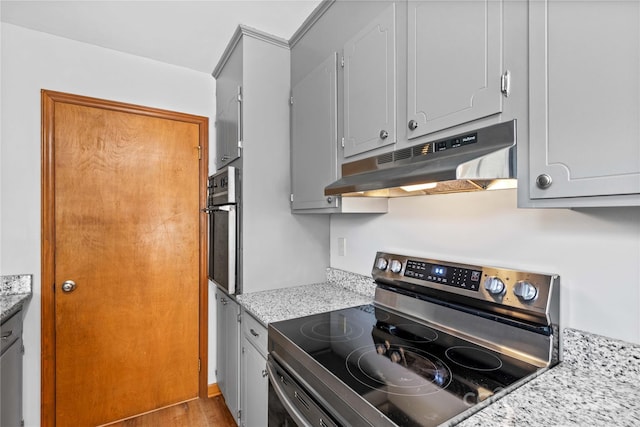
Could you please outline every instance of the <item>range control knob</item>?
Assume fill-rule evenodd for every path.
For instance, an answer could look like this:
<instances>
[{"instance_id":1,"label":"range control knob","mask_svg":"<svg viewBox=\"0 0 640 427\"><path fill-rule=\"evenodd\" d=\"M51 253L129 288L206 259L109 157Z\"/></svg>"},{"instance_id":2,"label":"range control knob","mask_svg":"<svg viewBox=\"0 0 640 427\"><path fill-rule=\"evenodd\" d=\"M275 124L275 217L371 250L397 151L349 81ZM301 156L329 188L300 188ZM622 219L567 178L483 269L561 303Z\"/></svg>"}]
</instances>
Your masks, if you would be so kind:
<instances>
[{"instance_id":1,"label":"range control knob","mask_svg":"<svg viewBox=\"0 0 640 427\"><path fill-rule=\"evenodd\" d=\"M526 281L518 281L514 287L514 294L524 301L531 301L535 299L537 295L538 291L536 287L532 284Z\"/></svg>"},{"instance_id":2,"label":"range control knob","mask_svg":"<svg viewBox=\"0 0 640 427\"><path fill-rule=\"evenodd\" d=\"M393 259L395 260L391 260L390 267L391 272L396 273L396 274L400 272L402 268L402 263L401 265L400 261Z\"/></svg>"},{"instance_id":3,"label":"range control knob","mask_svg":"<svg viewBox=\"0 0 640 427\"><path fill-rule=\"evenodd\" d=\"M380 270L386 270L387 266L388 266L388 262L385 258L381 257L377 259L376 264L376 268Z\"/></svg>"},{"instance_id":4,"label":"range control knob","mask_svg":"<svg viewBox=\"0 0 640 427\"><path fill-rule=\"evenodd\" d=\"M485 280L484 285L485 289L492 295L500 295L504 293L505 289L505 285L503 281L499 278L495 276L490 276Z\"/></svg>"}]
</instances>

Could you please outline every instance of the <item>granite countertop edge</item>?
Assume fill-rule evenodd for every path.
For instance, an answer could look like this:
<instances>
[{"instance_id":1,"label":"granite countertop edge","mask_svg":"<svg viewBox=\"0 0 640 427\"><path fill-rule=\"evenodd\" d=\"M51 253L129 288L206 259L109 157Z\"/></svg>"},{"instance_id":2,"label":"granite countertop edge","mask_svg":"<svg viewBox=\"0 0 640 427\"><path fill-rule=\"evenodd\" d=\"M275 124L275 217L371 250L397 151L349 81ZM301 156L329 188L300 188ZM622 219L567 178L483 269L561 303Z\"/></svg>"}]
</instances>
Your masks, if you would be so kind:
<instances>
[{"instance_id":1,"label":"granite countertop edge","mask_svg":"<svg viewBox=\"0 0 640 427\"><path fill-rule=\"evenodd\" d=\"M605 426L640 426L640 387L636 387L640 380L640 345L625 342L575 329L565 328L562 335L563 351L563 361L554 367L543 369L531 378L484 401L471 412L462 414L446 424L465 427L496 426L537 426L541 425L570 426L594 425ZM268 291L239 295L237 299L240 305L265 326L272 322L333 310L371 303L376 285L371 278L331 268L327 270L327 282Z\"/></svg>"},{"instance_id":2,"label":"granite countertop edge","mask_svg":"<svg viewBox=\"0 0 640 427\"><path fill-rule=\"evenodd\" d=\"M19 275L5 275L1 276L0 287L0 322L4 322L25 306L25 303L31 299L32 295L32 274L21 274Z\"/></svg>"}]
</instances>

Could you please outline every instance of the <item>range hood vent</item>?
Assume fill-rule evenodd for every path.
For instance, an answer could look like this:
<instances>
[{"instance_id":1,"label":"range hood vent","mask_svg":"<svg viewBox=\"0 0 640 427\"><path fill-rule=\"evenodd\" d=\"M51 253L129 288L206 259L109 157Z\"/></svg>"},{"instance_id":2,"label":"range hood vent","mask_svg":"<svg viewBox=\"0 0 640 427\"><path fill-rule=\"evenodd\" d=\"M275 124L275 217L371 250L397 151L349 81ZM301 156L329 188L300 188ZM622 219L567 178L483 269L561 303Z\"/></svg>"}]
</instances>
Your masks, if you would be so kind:
<instances>
[{"instance_id":1,"label":"range hood vent","mask_svg":"<svg viewBox=\"0 0 640 427\"><path fill-rule=\"evenodd\" d=\"M410 147L348 163L342 164L342 178L325 188L325 195L342 195L392 197L420 194L471 191L489 189L507 180L512 180L509 184L514 184L516 176L516 121L512 120L451 137Z\"/></svg>"}]
</instances>

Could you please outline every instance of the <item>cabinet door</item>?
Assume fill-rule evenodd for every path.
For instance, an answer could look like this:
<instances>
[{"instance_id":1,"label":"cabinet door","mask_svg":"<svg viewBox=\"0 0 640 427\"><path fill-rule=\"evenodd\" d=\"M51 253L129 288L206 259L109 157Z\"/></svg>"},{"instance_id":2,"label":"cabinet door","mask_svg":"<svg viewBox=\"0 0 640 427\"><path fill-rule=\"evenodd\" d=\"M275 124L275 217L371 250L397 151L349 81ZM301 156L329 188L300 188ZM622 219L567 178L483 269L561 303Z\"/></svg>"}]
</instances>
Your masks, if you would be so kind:
<instances>
[{"instance_id":1,"label":"cabinet door","mask_svg":"<svg viewBox=\"0 0 640 427\"><path fill-rule=\"evenodd\" d=\"M529 195L531 199L546 199L589 196L640 194L640 3L636 1L569 1L530 1L530 86Z\"/></svg>"},{"instance_id":2,"label":"cabinet door","mask_svg":"<svg viewBox=\"0 0 640 427\"><path fill-rule=\"evenodd\" d=\"M243 334L242 359L242 412L241 423L243 427L267 427L268 399L268 378L266 372L266 359L249 341Z\"/></svg>"},{"instance_id":3,"label":"cabinet door","mask_svg":"<svg viewBox=\"0 0 640 427\"><path fill-rule=\"evenodd\" d=\"M292 88L293 101L292 108L292 141L291 145L292 165L292 209L332 208L337 207L337 197L324 197L324 187L337 180L337 55L333 54Z\"/></svg>"},{"instance_id":4,"label":"cabinet door","mask_svg":"<svg viewBox=\"0 0 640 427\"><path fill-rule=\"evenodd\" d=\"M217 338L216 342L217 348L217 382L227 405L234 418L237 417L239 408L239 349L239 305L222 292L216 289L217 311L217 328L216 326Z\"/></svg>"},{"instance_id":5,"label":"cabinet door","mask_svg":"<svg viewBox=\"0 0 640 427\"><path fill-rule=\"evenodd\" d=\"M4 352L0 358L0 426L20 426L22 419L22 340L18 339Z\"/></svg>"},{"instance_id":6,"label":"cabinet door","mask_svg":"<svg viewBox=\"0 0 640 427\"><path fill-rule=\"evenodd\" d=\"M408 40L407 123L407 135L410 139L501 112L503 96L501 92L502 60L502 1L493 0L437 1L408 1ZM412 120L417 126L413 131L409 125Z\"/></svg>"},{"instance_id":7,"label":"cabinet door","mask_svg":"<svg viewBox=\"0 0 640 427\"><path fill-rule=\"evenodd\" d=\"M216 163L217 169L240 157L241 153L242 139L242 86L237 87L227 88L222 87L218 90L217 97L220 97L217 102L217 106L218 112L216 116Z\"/></svg>"},{"instance_id":8,"label":"cabinet door","mask_svg":"<svg viewBox=\"0 0 640 427\"><path fill-rule=\"evenodd\" d=\"M391 4L387 9L345 44L343 57L344 79L344 156L347 157L391 144L396 143L396 63L395 40L395 4Z\"/></svg>"}]
</instances>

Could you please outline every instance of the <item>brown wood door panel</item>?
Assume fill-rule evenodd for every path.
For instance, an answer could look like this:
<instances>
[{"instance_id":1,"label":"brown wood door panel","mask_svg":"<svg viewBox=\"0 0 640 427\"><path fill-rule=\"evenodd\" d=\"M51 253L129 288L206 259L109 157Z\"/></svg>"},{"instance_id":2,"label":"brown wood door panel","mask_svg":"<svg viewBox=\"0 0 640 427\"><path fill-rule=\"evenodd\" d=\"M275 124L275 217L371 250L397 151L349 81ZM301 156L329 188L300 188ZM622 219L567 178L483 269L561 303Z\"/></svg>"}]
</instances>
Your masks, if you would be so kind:
<instances>
[{"instance_id":1,"label":"brown wood door panel","mask_svg":"<svg viewBox=\"0 0 640 427\"><path fill-rule=\"evenodd\" d=\"M203 318L206 338L206 239L206 220L201 212L206 186L206 168L199 159L200 148L206 145L206 118L171 113L111 103L94 105L85 98L67 100L64 96L53 103L44 97L52 93L43 91L43 284L49 274L53 284L50 296L43 285L43 425L71 426L100 425L198 397L203 382L199 360L203 354ZM78 287L66 294L60 287L65 280L73 280ZM44 269L46 257L53 264Z\"/></svg>"}]
</instances>

